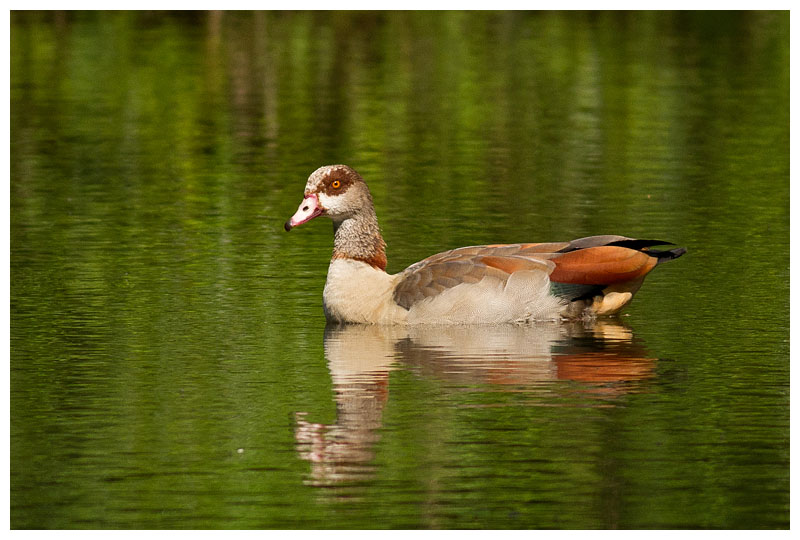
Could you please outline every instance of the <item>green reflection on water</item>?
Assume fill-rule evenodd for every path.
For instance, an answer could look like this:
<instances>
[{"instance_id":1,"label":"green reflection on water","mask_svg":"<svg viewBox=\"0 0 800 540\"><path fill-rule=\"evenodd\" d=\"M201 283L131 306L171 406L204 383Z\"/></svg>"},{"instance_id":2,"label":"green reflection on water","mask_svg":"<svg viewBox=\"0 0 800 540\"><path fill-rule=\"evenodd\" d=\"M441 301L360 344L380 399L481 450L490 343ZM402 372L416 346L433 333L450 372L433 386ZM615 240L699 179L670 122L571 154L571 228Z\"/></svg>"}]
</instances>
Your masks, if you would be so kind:
<instances>
[{"instance_id":1,"label":"green reflection on water","mask_svg":"<svg viewBox=\"0 0 800 540\"><path fill-rule=\"evenodd\" d=\"M784 528L788 526L789 24L787 12L673 13L51 13L13 12L11 28L11 521L12 528L244 527L681 527ZM438 372L413 336L378 342L396 363L384 381L388 394L383 408L359 426L370 457L340 488L314 486L314 467L297 451L297 412L311 425L342 425L347 393L338 384L320 305L331 242L329 225L316 222L286 236L280 226L298 204L306 176L320 164L350 163L368 180L389 248L389 271L396 271L432 253L468 244L560 240L603 232L666 239L689 247L689 255L656 271L639 294L627 320L650 365L646 378L519 377L530 373L512 362L510 383L491 378L481 364L465 379ZM563 350L584 342L564 336L543 341L545 371L563 366ZM600 352L616 340L590 344Z\"/></svg>"}]
</instances>

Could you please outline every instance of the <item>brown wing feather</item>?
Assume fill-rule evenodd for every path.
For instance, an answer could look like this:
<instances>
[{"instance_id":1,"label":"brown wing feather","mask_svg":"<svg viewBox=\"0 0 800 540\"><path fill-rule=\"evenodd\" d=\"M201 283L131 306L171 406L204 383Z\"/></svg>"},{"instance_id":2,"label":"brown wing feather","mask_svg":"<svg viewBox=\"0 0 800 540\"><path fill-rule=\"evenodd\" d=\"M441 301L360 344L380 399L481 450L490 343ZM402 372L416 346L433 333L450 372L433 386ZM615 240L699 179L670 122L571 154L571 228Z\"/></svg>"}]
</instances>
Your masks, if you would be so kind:
<instances>
[{"instance_id":1,"label":"brown wing feather","mask_svg":"<svg viewBox=\"0 0 800 540\"><path fill-rule=\"evenodd\" d=\"M502 281L506 281L511 273L524 270L540 270L548 272L555 266L547 260L552 254L548 253L544 257L534 251L536 244L511 244L509 245L474 246L452 250L434 255L407 268L403 273L395 289L394 299L397 304L407 309L416 302L436 295L448 289L463 283L476 283L487 277Z\"/></svg>"},{"instance_id":2,"label":"brown wing feather","mask_svg":"<svg viewBox=\"0 0 800 540\"><path fill-rule=\"evenodd\" d=\"M519 256L505 256L489 255L476 257L476 260L482 264L500 270L506 274L511 274L518 271L533 270L539 270L548 269L546 264L541 260Z\"/></svg>"},{"instance_id":3,"label":"brown wing feather","mask_svg":"<svg viewBox=\"0 0 800 540\"><path fill-rule=\"evenodd\" d=\"M611 246L602 246L582 249L558 255L552 259L556 266L550 277L551 281L566 283L571 283L593 285L608 285L633 280L644 276L656 266L658 259L640 251L623 247Z\"/></svg>"}]
</instances>

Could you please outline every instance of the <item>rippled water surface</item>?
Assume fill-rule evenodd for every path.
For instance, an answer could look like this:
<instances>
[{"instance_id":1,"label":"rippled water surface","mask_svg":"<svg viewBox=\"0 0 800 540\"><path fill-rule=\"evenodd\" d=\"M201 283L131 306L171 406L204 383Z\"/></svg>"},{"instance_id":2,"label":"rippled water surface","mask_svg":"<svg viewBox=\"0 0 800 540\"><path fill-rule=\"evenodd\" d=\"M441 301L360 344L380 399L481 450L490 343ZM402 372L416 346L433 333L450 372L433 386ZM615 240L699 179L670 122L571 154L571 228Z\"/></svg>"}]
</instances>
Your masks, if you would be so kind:
<instances>
[{"instance_id":1,"label":"rippled water surface","mask_svg":"<svg viewBox=\"0 0 800 540\"><path fill-rule=\"evenodd\" d=\"M26 528L784 528L789 526L789 24L788 13L144 13L15 13L11 17L11 330L11 527ZM591 323L467 328L326 326L320 303L332 241L330 224L318 219L286 235L281 224L296 210L308 173L327 163L348 163L360 171L372 189L393 272L436 252L464 245L562 240L600 233L672 240L690 253L655 270L623 317Z\"/></svg>"}]
</instances>

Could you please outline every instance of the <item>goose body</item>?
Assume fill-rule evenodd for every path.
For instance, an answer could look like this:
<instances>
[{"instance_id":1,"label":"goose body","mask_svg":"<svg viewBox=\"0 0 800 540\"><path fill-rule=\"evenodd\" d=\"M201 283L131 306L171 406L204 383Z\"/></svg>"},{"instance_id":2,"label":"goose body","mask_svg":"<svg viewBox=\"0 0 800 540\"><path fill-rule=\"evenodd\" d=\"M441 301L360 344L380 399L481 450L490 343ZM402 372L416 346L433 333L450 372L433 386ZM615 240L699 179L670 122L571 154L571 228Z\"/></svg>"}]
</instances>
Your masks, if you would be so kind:
<instances>
[{"instance_id":1,"label":"goose body","mask_svg":"<svg viewBox=\"0 0 800 540\"><path fill-rule=\"evenodd\" d=\"M331 322L378 324L493 324L565 318L570 319L615 314L628 304L648 273L658 264L679 257L687 251L683 248L655 251L650 247L670 242L635 239L613 235L592 236L567 242L529 243L463 247L433 255L396 274L386 273L385 244L380 232L370 192L361 176L346 165L330 165L318 169L311 174L305 187L304 198L297 211L284 225L287 231L321 215L331 218L334 226L334 247L323 295L325 317Z\"/></svg>"}]
</instances>

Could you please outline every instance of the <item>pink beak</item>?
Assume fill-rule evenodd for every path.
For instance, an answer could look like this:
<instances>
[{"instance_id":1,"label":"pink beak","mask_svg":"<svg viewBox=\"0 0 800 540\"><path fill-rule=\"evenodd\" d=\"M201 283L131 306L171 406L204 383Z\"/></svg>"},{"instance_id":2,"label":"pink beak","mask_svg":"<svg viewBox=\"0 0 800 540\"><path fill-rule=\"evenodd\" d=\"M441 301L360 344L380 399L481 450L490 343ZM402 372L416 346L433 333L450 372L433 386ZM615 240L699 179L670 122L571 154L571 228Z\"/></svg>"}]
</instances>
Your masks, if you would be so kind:
<instances>
[{"instance_id":1,"label":"pink beak","mask_svg":"<svg viewBox=\"0 0 800 540\"><path fill-rule=\"evenodd\" d=\"M316 194L312 193L304 198L295 214L284 224L284 227L287 232L297 226L307 222L323 213L323 209L320 205Z\"/></svg>"}]
</instances>

